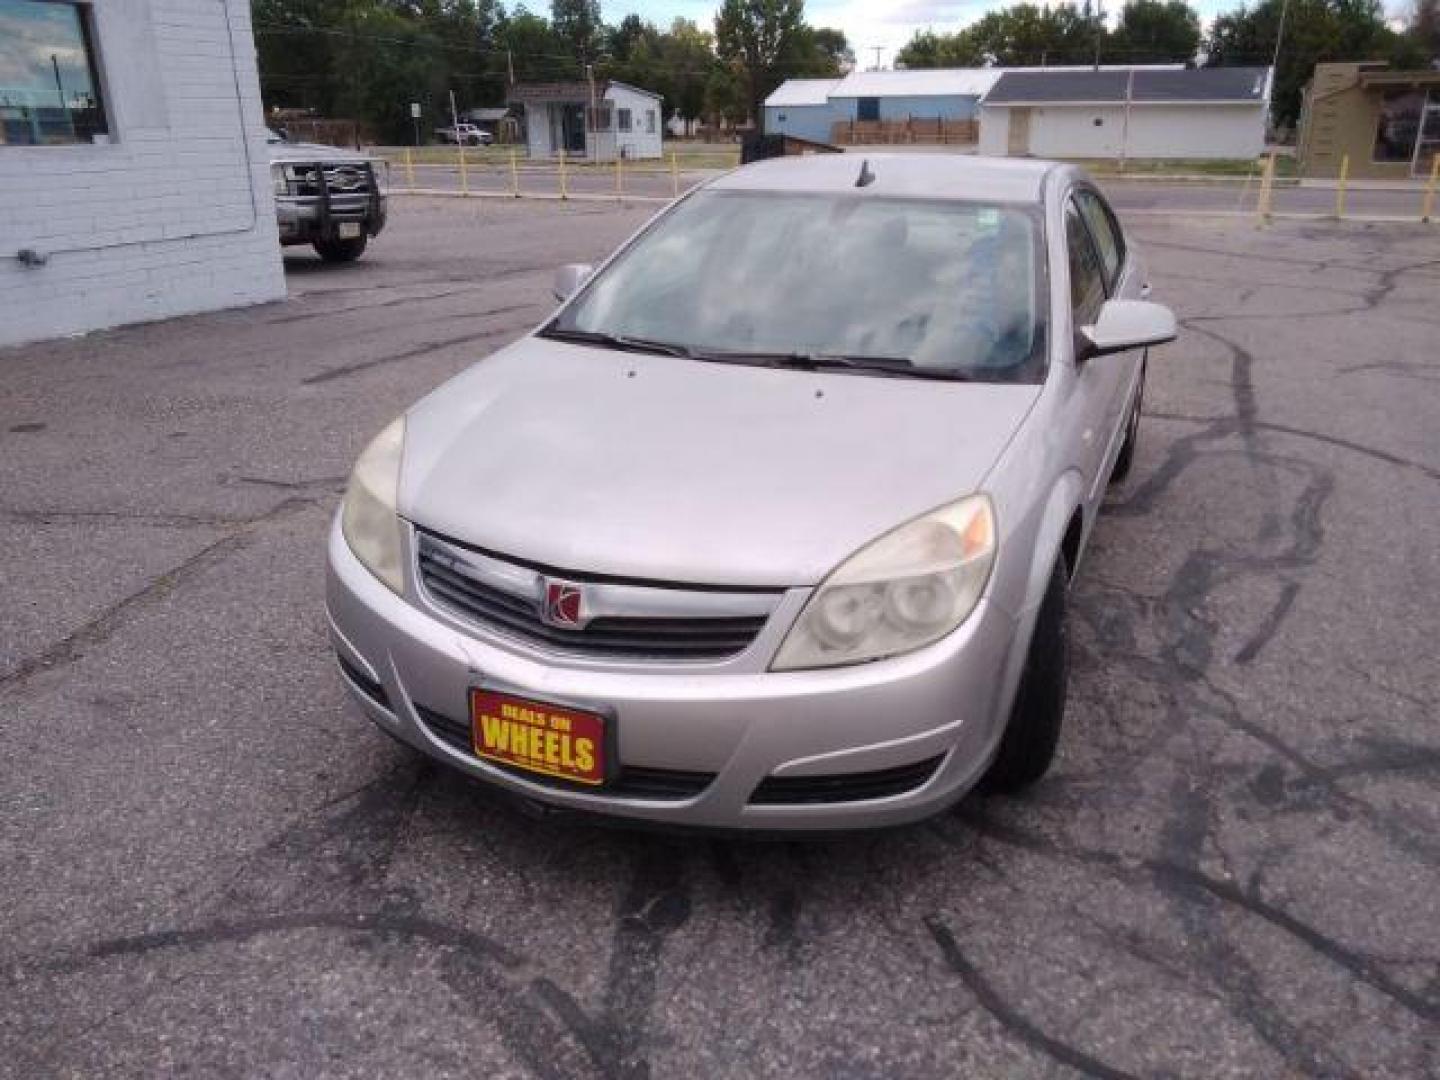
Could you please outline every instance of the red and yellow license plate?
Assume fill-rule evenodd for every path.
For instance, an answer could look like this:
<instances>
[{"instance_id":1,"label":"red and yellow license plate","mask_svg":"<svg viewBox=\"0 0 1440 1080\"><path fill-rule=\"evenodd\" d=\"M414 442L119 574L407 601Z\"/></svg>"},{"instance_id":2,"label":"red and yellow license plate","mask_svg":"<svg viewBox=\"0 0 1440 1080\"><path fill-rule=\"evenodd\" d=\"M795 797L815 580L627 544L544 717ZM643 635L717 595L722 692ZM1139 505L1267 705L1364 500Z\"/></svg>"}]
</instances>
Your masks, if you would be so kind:
<instances>
[{"instance_id":1,"label":"red and yellow license plate","mask_svg":"<svg viewBox=\"0 0 1440 1080\"><path fill-rule=\"evenodd\" d=\"M470 698L473 749L477 756L539 774L593 786L605 781L605 717L599 714L480 688L472 688Z\"/></svg>"}]
</instances>

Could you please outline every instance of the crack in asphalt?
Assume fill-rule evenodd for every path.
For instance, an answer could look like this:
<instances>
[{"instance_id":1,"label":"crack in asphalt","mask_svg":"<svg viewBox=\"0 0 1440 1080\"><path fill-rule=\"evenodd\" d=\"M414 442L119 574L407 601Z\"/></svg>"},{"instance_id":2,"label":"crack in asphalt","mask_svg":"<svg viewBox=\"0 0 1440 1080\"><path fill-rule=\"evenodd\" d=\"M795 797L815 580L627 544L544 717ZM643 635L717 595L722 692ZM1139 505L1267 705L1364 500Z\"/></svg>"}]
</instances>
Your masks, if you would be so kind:
<instances>
[{"instance_id":1,"label":"crack in asphalt","mask_svg":"<svg viewBox=\"0 0 1440 1080\"><path fill-rule=\"evenodd\" d=\"M984 1010L1008 1033L1028 1048L1058 1063L1074 1069L1083 1075L1101 1080L1135 1080L1135 1075L1115 1068L1043 1031L1009 1003L965 956L949 928L936 915L925 917L924 923L940 951L945 964L956 973Z\"/></svg>"},{"instance_id":2,"label":"crack in asphalt","mask_svg":"<svg viewBox=\"0 0 1440 1080\"><path fill-rule=\"evenodd\" d=\"M1370 957L1339 942L1293 914L1226 881L1205 873L1189 862L1143 856L1129 857L1107 849L1062 845L1045 836L967 808L961 816L983 836L1021 850L1098 869L1123 882L1132 883L1148 879L1160 891L1193 905L1198 901L1214 901L1260 919L1357 979L1383 994L1421 1020L1440 1021L1440 1001L1415 992L1392 978ZM1190 839L1176 843L1192 857L1197 846L1195 839L1209 833L1203 824L1195 825L1206 813L1203 799L1196 799L1179 820L1193 829Z\"/></svg>"},{"instance_id":3,"label":"crack in asphalt","mask_svg":"<svg viewBox=\"0 0 1440 1080\"><path fill-rule=\"evenodd\" d=\"M402 352L330 368L299 380L304 385L315 385L363 373L380 366L424 356L463 344L474 344L517 332L512 328L501 328L474 334L468 334L446 339L427 342Z\"/></svg>"},{"instance_id":4,"label":"crack in asphalt","mask_svg":"<svg viewBox=\"0 0 1440 1080\"><path fill-rule=\"evenodd\" d=\"M254 529L310 508L324 497L319 496L307 498L291 496L260 515L239 522L236 528L110 605L36 654L22 659L8 671L0 672L0 692L23 685L35 675L82 659L85 649L104 643L123 625L134 610L162 599L179 587L229 558L247 544Z\"/></svg>"}]
</instances>

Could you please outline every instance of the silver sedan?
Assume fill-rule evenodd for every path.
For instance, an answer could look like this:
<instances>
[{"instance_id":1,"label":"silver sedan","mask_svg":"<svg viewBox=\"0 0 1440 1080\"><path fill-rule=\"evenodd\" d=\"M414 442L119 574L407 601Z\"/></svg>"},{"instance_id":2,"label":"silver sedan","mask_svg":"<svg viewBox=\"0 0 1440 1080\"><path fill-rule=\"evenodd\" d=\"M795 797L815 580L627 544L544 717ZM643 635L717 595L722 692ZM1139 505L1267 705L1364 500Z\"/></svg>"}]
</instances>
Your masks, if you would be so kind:
<instances>
[{"instance_id":1,"label":"silver sedan","mask_svg":"<svg viewBox=\"0 0 1440 1080\"><path fill-rule=\"evenodd\" d=\"M1083 171L1059 164L964 157L839 155L781 159L732 171L669 206L597 270L571 265L556 276L560 309L539 328L436 389L378 435L360 457L329 541L328 616L343 676L361 707L383 731L448 765L538 804L683 826L812 831L897 824L940 812L977 784L1013 791L1039 780L1055 756L1067 689L1066 597L1108 485L1127 472L1135 449L1148 348L1175 338L1174 316L1150 301L1139 254Z\"/></svg>"}]
</instances>

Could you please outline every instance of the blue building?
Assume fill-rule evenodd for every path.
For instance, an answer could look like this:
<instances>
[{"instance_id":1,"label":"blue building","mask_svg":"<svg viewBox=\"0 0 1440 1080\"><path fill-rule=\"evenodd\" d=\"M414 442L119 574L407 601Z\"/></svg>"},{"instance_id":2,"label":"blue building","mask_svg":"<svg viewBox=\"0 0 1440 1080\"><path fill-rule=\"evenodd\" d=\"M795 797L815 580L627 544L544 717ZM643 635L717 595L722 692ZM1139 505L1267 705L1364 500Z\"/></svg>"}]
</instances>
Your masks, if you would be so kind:
<instances>
[{"instance_id":1,"label":"blue building","mask_svg":"<svg viewBox=\"0 0 1440 1080\"><path fill-rule=\"evenodd\" d=\"M774 91L764 102L763 128L766 133L785 134L822 143L830 142L833 121L842 117L837 106L832 108L829 98L830 92L844 80L838 79L789 79Z\"/></svg>"},{"instance_id":2,"label":"blue building","mask_svg":"<svg viewBox=\"0 0 1440 1080\"><path fill-rule=\"evenodd\" d=\"M816 79L788 80L765 101L764 122L767 133L782 133L822 142L835 141L838 123L877 121L978 121L980 101L1003 73L1000 68L856 71L839 80Z\"/></svg>"}]
</instances>

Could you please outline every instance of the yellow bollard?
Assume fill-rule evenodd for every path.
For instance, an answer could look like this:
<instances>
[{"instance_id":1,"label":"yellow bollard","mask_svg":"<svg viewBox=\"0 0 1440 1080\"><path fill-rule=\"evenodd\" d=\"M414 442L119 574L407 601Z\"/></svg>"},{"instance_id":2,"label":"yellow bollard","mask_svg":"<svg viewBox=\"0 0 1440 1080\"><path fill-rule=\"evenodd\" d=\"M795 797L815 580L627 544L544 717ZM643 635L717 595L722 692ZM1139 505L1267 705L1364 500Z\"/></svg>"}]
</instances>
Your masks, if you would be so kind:
<instances>
[{"instance_id":1,"label":"yellow bollard","mask_svg":"<svg viewBox=\"0 0 1440 1080\"><path fill-rule=\"evenodd\" d=\"M676 152L672 150L670 156L670 169L672 181L672 197L678 197L679 189L677 157Z\"/></svg>"},{"instance_id":2,"label":"yellow bollard","mask_svg":"<svg viewBox=\"0 0 1440 1080\"><path fill-rule=\"evenodd\" d=\"M1421 218L1422 222L1429 222L1433 217L1437 188L1440 183L1440 152L1437 152L1433 158L1428 182L1423 202Z\"/></svg>"},{"instance_id":3,"label":"yellow bollard","mask_svg":"<svg viewBox=\"0 0 1440 1080\"><path fill-rule=\"evenodd\" d=\"M1343 220L1345 211L1346 191L1348 179L1350 160L1348 154L1342 156L1336 191L1335 215L1337 219Z\"/></svg>"},{"instance_id":4,"label":"yellow bollard","mask_svg":"<svg viewBox=\"0 0 1440 1080\"><path fill-rule=\"evenodd\" d=\"M1272 152L1266 158L1262 173L1260 193L1257 202L1257 214L1262 224L1268 221L1271 215L1273 189L1276 161L1276 155Z\"/></svg>"},{"instance_id":5,"label":"yellow bollard","mask_svg":"<svg viewBox=\"0 0 1440 1080\"><path fill-rule=\"evenodd\" d=\"M460 145L458 149L461 190L462 194L469 195L467 163L464 146Z\"/></svg>"},{"instance_id":6,"label":"yellow bollard","mask_svg":"<svg viewBox=\"0 0 1440 1080\"><path fill-rule=\"evenodd\" d=\"M567 154L562 150L559 159L559 174L560 196L562 200L568 200L568 184L566 164L567 160Z\"/></svg>"},{"instance_id":7,"label":"yellow bollard","mask_svg":"<svg viewBox=\"0 0 1440 1080\"><path fill-rule=\"evenodd\" d=\"M517 151L512 148L510 155L510 165L511 195L516 198L520 197L518 180Z\"/></svg>"},{"instance_id":8,"label":"yellow bollard","mask_svg":"<svg viewBox=\"0 0 1440 1080\"><path fill-rule=\"evenodd\" d=\"M413 162L411 150L406 147L404 157L404 161L408 187L412 192L415 187L415 179Z\"/></svg>"}]
</instances>

